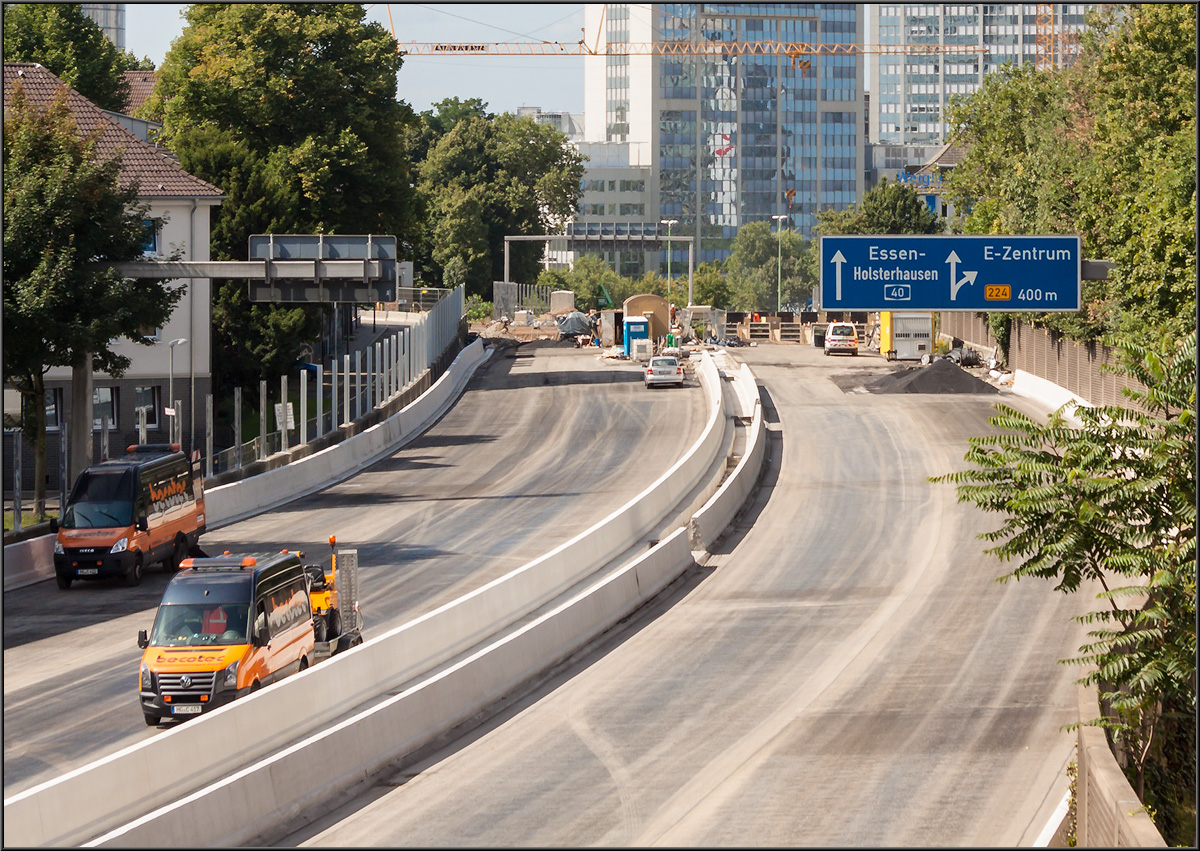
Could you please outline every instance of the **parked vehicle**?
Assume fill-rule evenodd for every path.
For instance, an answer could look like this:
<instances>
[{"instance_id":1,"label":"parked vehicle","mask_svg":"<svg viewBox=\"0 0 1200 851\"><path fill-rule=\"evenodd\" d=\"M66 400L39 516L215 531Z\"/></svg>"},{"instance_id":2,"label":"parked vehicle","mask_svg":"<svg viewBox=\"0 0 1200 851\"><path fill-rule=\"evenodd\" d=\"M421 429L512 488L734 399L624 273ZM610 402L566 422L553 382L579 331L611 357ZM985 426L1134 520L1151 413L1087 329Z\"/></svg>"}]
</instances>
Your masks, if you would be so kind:
<instances>
[{"instance_id":1,"label":"parked vehicle","mask_svg":"<svg viewBox=\"0 0 1200 851\"><path fill-rule=\"evenodd\" d=\"M647 365L644 375L644 383L647 388L659 385L676 385L682 387L684 383L684 373L683 368L678 358L673 356L652 356Z\"/></svg>"},{"instance_id":2,"label":"parked vehicle","mask_svg":"<svg viewBox=\"0 0 1200 851\"><path fill-rule=\"evenodd\" d=\"M282 552L189 558L167 586L149 635L145 629L138 632L138 645L144 650L139 673L139 698L146 725L157 725L163 717L184 718L210 711L362 642L362 624L357 602L356 557L339 559L335 548L328 575L321 564L304 564L303 553Z\"/></svg>"},{"instance_id":3,"label":"parked vehicle","mask_svg":"<svg viewBox=\"0 0 1200 851\"><path fill-rule=\"evenodd\" d=\"M51 518L50 529L57 535L54 545L55 578L60 589L67 589L75 579L91 580L121 576L129 587L140 584L145 567L159 561L168 569L177 568L197 544L206 527L202 476L178 444L130 445L124 456L87 467L79 475L72 488L61 520Z\"/></svg>"},{"instance_id":4,"label":"parked vehicle","mask_svg":"<svg viewBox=\"0 0 1200 851\"><path fill-rule=\"evenodd\" d=\"M857 356L859 345L856 327L850 322L831 322L827 327L824 340L824 354L827 356L835 352L848 353Z\"/></svg>"}]
</instances>

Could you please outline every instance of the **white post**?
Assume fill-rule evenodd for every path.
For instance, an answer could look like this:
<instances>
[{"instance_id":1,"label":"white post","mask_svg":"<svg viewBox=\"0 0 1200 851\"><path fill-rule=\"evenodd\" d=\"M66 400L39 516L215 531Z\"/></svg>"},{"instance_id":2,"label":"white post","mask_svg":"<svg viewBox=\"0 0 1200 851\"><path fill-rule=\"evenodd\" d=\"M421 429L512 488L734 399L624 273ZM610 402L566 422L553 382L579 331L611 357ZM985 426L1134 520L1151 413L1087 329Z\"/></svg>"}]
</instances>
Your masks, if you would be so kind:
<instances>
[{"instance_id":1,"label":"white post","mask_svg":"<svg viewBox=\"0 0 1200 851\"><path fill-rule=\"evenodd\" d=\"M316 437L320 437L323 433L323 371L323 364L317 364L316 379L317 388L316 397Z\"/></svg>"},{"instance_id":2,"label":"white post","mask_svg":"<svg viewBox=\"0 0 1200 851\"><path fill-rule=\"evenodd\" d=\"M349 420L350 400L350 357L348 353L343 356L343 407L341 424L348 424Z\"/></svg>"},{"instance_id":3,"label":"white post","mask_svg":"<svg viewBox=\"0 0 1200 851\"><path fill-rule=\"evenodd\" d=\"M361 360L362 350L356 350L354 359L355 379L355 418L362 417L362 367Z\"/></svg>"},{"instance_id":4,"label":"white post","mask_svg":"<svg viewBox=\"0 0 1200 851\"><path fill-rule=\"evenodd\" d=\"M302 369L300 373L300 410L299 445L305 445L308 439L307 430L307 369Z\"/></svg>"}]
</instances>

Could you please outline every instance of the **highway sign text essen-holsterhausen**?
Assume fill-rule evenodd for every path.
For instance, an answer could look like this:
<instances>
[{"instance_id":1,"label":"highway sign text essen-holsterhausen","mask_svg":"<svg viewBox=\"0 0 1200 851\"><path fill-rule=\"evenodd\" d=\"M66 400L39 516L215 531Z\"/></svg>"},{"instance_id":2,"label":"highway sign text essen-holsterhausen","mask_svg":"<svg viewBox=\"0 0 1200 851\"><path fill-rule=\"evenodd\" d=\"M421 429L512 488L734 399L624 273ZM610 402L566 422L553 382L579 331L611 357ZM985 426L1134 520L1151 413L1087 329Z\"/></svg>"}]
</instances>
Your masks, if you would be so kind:
<instances>
[{"instance_id":1,"label":"highway sign text essen-holsterhausen","mask_svg":"<svg viewBox=\"0 0 1200 851\"><path fill-rule=\"evenodd\" d=\"M1079 236L931 236L874 235L870 236L820 236L820 295L823 310L888 310L1028 312L1078 311L1081 298L1081 252Z\"/></svg>"}]
</instances>

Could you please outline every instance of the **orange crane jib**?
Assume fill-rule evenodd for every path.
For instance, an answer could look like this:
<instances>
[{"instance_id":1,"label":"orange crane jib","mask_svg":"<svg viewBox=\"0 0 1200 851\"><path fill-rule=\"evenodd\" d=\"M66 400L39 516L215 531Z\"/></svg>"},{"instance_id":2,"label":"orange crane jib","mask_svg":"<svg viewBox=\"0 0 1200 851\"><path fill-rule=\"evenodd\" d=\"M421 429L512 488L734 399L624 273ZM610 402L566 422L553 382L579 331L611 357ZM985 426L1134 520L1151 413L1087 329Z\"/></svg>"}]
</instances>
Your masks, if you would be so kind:
<instances>
[{"instance_id":1,"label":"orange crane jib","mask_svg":"<svg viewBox=\"0 0 1200 851\"><path fill-rule=\"evenodd\" d=\"M446 42L398 43L400 54L417 56L510 55L610 56L621 55L695 56L716 55L786 55L807 68L809 63L799 57L822 55L889 54L913 55L948 54L980 54L989 52L986 47L977 45L820 44L788 42L736 41L729 42L713 41L695 42L611 43L603 47L591 48L581 41L576 43L550 42L494 42L450 43Z\"/></svg>"}]
</instances>

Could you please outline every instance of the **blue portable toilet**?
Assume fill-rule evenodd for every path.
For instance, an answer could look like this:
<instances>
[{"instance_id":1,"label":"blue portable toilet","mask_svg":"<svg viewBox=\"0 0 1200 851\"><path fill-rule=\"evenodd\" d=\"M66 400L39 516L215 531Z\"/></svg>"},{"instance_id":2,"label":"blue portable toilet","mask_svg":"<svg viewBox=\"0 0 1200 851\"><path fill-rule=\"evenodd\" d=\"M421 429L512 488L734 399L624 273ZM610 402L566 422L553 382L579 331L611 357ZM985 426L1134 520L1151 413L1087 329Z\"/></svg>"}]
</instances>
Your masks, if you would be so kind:
<instances>
[{"instance_id":1,"label":"blue portable toilet","mask_svg":"<svg viewBox=\"0 0 1200 851\"><path fill-rule=\"evenodd\" d=\"M649 320L645 317L626 317L623 322L623 345L624 353L627 358L631 356L633 339L649 339Z\"/></svg>"}]
</instances>

